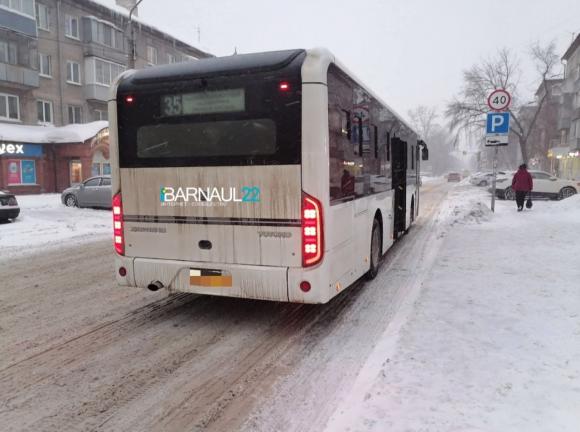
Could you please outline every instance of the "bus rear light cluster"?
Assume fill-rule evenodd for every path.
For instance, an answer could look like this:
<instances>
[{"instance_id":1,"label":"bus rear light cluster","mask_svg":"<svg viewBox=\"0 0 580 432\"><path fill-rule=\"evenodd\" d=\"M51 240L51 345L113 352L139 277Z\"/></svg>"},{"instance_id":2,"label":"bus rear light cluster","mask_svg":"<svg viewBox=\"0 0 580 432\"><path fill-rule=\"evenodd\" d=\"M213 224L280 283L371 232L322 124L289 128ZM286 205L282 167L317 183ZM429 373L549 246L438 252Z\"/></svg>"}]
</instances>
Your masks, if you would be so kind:
<instances>
[{"instance_id":1,"label":"bus rear light cluster","mask_svg":"<svg viewBox=\"0 0 580 432\"><path fill-rule=\"evenodd\" d=\"M302 201L302 263L304 268L318 264L322 260L324 244L323 243L323 232L322 205L317 199L303 192Z\"/></svg>"},{"instance_id":2,"label":"bus rear light cluster","mask_svg":"<svg viewBox=\"0 0 580 432\"><path fill-rule=\"evenodd\" d=\"M114 244L116 252L121 255L124 255L125 249L125 245L123 229L123 217L122 198L120 193L113 195L112 203L113 211L114 233Z\"/></svg>"}]
</instances>

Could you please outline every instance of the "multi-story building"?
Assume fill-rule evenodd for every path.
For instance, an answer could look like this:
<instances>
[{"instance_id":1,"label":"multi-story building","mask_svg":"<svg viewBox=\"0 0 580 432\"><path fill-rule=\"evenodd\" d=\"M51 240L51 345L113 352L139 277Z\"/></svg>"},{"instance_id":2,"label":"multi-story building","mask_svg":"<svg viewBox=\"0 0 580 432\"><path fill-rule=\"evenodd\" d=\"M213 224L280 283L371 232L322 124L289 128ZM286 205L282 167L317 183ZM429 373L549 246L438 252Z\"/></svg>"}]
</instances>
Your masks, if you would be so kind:
<instances>
[{"instance_id":1,"label":"multi-story building","mask_svg":"<svg viewBox=\"0 0 580 432\"><path fill-rule=\"evenodd\" d=\"M14 121L26 124L48 124L61 125L107 119L106 103L109 86L118 74L126 69L129 49L125 35L128 24L128 16L89 0L0 0L0 121ZM162 64L208 57L208 54L150 26L137 21L135 28L137 68L155 64Z\"/></svg>"},{"instance_id":2,"label":"multi-story building","mask_svg":"<svg viewBox=\"0 0 580 432\"><path fill-rule=\"evenodd\" d=\"M34 187L22 184L22 190L42 192L61 189L95 174L106 172L108 153L106 146L97 151L86 151L81 154L68 154L66 164L55 160L52 167L40 168L40 162L44 163L52 156L42 149L43 143L25 139L27 128L22 128L23 134L15 130L14 125L41 125L62 126L71 124L107 120L107 103L111 84L118 75L127 68L129 48L128 14L119 9L113 10L93 0L0 0L0 146L18 143L28 159L23 162L5 152L0 152L0 187L11 188L17 191L21 184L13 182L17 175L8 173L24 166L33 172L25 179L35 179ZM152 65L196 60L210 55L138 20L133 26L136 43L136 69ZM50 172L54 178L63 178L62 173L51 172L62 166L69 170L68 181L54 182L44 181L35 171ZM26 145L35 150L27 156Z\"/></svg>"},{"instance_id":3,"label":"multi-story building","mask_svg":"<svg viewBox=\"0 0 580 432\"><path fill-rule=\"evenodd\" d=\"M565 74L562 86L563 100L558 121L558 128L560 135L559 152L554 152L550 155L557 160L559 175L568 178L580 179L580 35L578 35L561 58L566 63Z\"/></svg>"},{"instance_id":4,"label":"multi-story building","mask_svg":"<svg viewBox=\"0 0 580 432\"><path fill-rule=\"evenodd\" d=\"M528 121L536 115L536 120L532 133L528 139L527 146L529 152L530 162L534 168L539 169L554 171L555 167L548 157L550 151L555 152L559 146L559 131L557 127L558 119L563 101L562 86L563 78L552 78L541 82L535 94L536 101L535 108L540 105L540 111L536 114L535 110L521 121Z\"/></svg>"}]
</instances>

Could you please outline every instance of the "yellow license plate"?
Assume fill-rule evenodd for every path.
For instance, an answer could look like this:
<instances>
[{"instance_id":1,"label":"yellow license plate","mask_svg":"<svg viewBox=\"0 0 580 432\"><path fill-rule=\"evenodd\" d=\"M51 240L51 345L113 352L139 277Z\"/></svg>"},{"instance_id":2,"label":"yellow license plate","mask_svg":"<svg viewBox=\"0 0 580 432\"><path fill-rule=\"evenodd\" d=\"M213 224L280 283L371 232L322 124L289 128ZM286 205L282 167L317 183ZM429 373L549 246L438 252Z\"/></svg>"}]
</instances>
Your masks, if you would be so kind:
<instances>
[{"instance_id":1,"label":"yellow license plate","mask_svg":"<svg viewBox=\"0 0 580 432\"><path fill-rule=\"evenodd\" d=\"M223 288L224 287L232 287L232 276L227 274L219 270L203 269L190 269L189 279L190 281L190 286L217 287Z\"/></svg>"}]
</instances>

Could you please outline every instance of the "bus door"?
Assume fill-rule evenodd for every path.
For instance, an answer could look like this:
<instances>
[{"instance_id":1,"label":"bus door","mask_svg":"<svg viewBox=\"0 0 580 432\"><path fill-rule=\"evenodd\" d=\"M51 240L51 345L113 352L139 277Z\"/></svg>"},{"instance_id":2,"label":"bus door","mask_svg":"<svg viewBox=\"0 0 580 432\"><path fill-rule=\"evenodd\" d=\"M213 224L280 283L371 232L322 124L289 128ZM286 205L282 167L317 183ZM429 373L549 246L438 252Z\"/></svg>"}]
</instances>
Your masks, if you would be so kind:
<instances>
[{"instance_id":1,"label":"bus door","mask_svg":"<svg viewBox=\"0 0 580 432\"><path fill-rule=\"evenodd\" d=\"M397 239L401 233L405 231L406 227L406 200L407 166L407 142L395 137L391 141L392 169L392 181L394 192L394 238Z\"/></svg>"}]
</instances>

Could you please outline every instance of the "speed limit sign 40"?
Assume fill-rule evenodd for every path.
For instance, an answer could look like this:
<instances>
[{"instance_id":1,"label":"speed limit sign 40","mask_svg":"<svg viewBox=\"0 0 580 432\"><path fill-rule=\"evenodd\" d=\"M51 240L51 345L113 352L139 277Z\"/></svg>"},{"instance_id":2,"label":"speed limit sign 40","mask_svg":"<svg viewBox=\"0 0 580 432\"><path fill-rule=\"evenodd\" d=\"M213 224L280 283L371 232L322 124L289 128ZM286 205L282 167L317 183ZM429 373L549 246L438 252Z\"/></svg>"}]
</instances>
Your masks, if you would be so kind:
<instances>
[{"instance_id":1,"label":"speed limit sign 40","mask_svg":"<svg viewBox=\"0 0 580 432\"><path fill-rule=\"evenodd\" d=\"M511 96L506 90L502 89L496 89L489 95L487 103L490 108L495 111L500 111L504 110L508 108L511 102Z\"/></svg>"}]
</instances>

